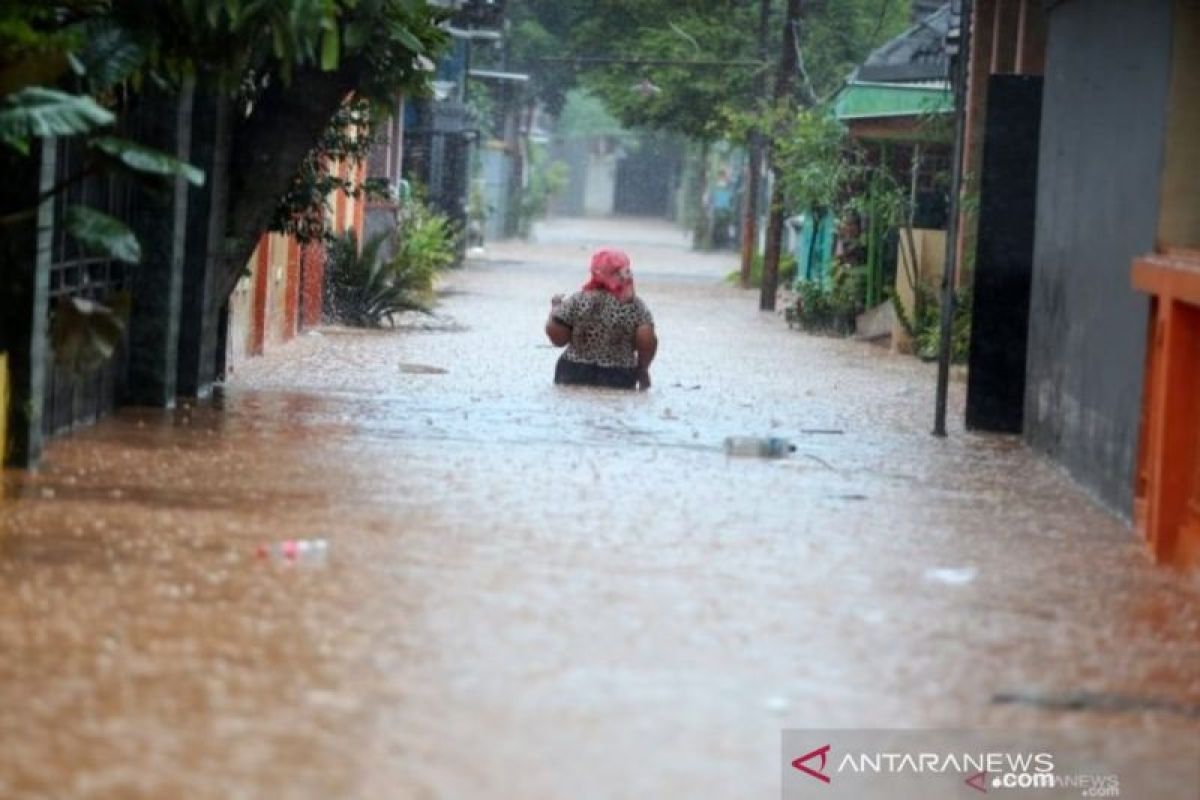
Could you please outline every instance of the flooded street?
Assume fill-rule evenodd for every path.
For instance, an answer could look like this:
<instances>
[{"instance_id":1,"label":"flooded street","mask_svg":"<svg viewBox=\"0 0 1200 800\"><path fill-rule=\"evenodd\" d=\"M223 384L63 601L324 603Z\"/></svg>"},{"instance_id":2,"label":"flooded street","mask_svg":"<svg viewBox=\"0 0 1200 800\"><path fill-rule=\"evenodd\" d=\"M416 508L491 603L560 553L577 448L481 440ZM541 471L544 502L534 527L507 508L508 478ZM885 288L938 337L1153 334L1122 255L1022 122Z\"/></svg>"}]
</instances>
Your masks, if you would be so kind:
<instances>
[{"instance_id":1,"label":"flooded street","mask_svg":"<svg viewBox=\"0 0 1200 800\"><path fill-rule=\"evenodd\" d=\"M239 367L216 402L172 411L130 410L51 444L39 472L5 472L0 518L0 798L753 798L778 796L780 729L851 727L1113 728L1200 735L1200 583L1151 566L1129 528L1015 439L964 433L961 379L951 385L951 437L931 438L934 367L861 342L800 335L722 279L737 264L733 254L695 255L673 228L655 223L558 221L541 226L535 243L491 244L486 256L446 276L436 317L406 319L400 331L319 330ZM661 344L650 393L557 388L550 382L557 353L541 333L551 295L579 287L593 246L616 243L630 252L639 293L654 313ZM799 450L779 461L726 458L721 440L741 434L788 436ZM256 552L261 544L324 538L329 552L292 561Z\"/></svg>"}]
</instances>

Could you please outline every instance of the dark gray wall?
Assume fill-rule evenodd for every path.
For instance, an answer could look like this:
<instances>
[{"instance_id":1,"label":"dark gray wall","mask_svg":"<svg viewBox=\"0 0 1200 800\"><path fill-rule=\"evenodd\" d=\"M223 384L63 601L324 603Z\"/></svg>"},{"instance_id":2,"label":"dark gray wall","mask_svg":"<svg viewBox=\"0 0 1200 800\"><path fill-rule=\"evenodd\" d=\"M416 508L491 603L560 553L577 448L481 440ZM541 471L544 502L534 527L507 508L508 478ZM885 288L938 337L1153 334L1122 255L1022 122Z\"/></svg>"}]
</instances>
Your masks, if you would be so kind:
<instances>
[{"instance_id":1,"label":"dark gray wall","mask_svg":"<svg viewBox=\"0 0 1200 800\"><path fill-rule=\"evenodd\" d=\"M1131 259L1153 249L1158 213L1169 72L1171 0L1069 0L1050 7L1041 143L1025 415L1027 441L1064 464L1074 476L1119 511L1129 514L1136 454L1148 302L1130 286Z\"/></svg>"}]
</instances>

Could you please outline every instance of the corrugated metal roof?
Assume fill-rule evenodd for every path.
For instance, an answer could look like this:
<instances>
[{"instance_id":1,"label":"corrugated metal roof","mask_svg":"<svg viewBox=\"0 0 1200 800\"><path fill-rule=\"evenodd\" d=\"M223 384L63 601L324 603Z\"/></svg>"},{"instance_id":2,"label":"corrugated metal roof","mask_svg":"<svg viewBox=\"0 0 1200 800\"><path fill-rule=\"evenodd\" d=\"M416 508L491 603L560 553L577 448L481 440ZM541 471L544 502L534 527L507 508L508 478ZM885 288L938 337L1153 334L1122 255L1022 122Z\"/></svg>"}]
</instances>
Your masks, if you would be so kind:
<instances>
[{"instance_id":1,"label":"corrugated metal roof","mask_svg":"<svg viewBox=\"0 0 1200 800\"><path fill-rule=\"evenodd\" d=\"M899 35L875 50L851 76L851 81L886 82L901 82L946 79L948 75L949 63L946 38L950 31L953 14L951 2L943 2L939 8Z\"/></svg>"}]
</instances>

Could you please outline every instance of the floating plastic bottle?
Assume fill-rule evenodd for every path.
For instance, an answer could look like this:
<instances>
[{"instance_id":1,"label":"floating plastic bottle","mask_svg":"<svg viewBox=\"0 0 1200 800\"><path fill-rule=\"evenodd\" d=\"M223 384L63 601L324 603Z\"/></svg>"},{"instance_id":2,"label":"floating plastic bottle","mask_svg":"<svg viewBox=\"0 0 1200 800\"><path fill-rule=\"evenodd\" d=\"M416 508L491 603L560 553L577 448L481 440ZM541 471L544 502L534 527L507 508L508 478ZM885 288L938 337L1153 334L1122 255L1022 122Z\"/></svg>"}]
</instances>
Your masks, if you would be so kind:
<instances>
[{"instance_id":1,"label":"floating plastic bottle","mask_svg":"<svg viewBox=\"0 0 1200 800\"><path fill-rule=\"evenodd\" d=\"M260 543L256 549L256 555L260 558L288 562L323 562L328 554L329 544L327 540L322 538L315 539L291 539L268 543Z\"/></svg>"},{"instance_id":2,"label":"floating plastic bottle","mask_svg":"<svg viewBox=\"0 0 1200 800\"><path fill-rule=\"evenodd\" d=\"M786 439L779 437L756 437L735 436L724 439L724 449L727 455L732 456L768 458L779 458L784 457L796 450L796 446Z\"/></svg>"}]
</instances>

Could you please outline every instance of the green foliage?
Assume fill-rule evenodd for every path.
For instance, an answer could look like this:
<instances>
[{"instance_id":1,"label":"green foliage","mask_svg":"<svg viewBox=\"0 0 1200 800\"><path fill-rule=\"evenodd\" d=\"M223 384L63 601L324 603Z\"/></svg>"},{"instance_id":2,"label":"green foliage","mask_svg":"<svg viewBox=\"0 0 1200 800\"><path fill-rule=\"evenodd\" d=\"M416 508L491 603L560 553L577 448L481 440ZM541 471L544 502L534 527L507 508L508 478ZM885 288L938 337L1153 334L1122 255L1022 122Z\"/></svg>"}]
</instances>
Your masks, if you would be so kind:
<instances>
[{"instance_id":1,"label":"green foliage","mask_svg":"<svg viewBox=\"0 0 1200 800\"><path fill-rule=\"evenodd\" d=\"M780 285L788 286L794 283L797 275L798 265L794 254L784 251L780 256L778 280ZM764 259L762 253L755 253L751 263L750 288L760 288L762 284L762 275ZM741 273L739 269L726 274L726 282L734 286L741 286Z\"/></svg>"},{"instance_id":2,"label":"green foliage","mask_svg":"<svg viewBox=\"0 0 1200 800\"><path fill-rule=\"evenodd\" d=\"M274 231L294 236L302 245L330 239L332 235L328 226L332 209L330 202L335 192L341 192L350 197L380 196L379 187L369 182L359 182L352 177L346 177L332 169L337 163L349 166L347 174L353 176L368 158L377 137L376 119L379 113L367 100L356 100L344 104L329 123L321 139L306 157L291 187L278 206L270 227Z\"/></svg>"},{"instance_id":3,"label":"green foliage","mask_svg":"<svg viewBox=\"0 0 1200 800\"><path fill-rule=\"evenodd\" d=\"M396 283L388 264L381 259L380 252L388 234L381 234L366 242L360 254L355 233L351 230L342 236L333 238L327 246L327 289L326 306L334 320L355 327L379 328L385 321L394 325L394 315L410 310L427 311L427 306L407 288Z\"/></svg>"},{"instance_id":4,"label":"green foliage","mask_svg":"<svg viewBox=\"0 0 1200 800\"><path fill-rule=\"evenodd\" d=\"M439 25L449 12L432 8L426 0L52 0L34 3L0 2L0 152L5 158L30 158L33 139L88 136L83 167L46 194L0 217L0 229L29 222L40 203L92 175L116 172L127 178L169 184L180 176L196 186L205 180L201 171L168 155L111 135L96 135L114 124L126 103L148 80L167 93L186 78L200 76L241 100L241 113L252 115L256 99L269 87L290 86L300 70L346 70L355 77L357 99L378 104L392 102L397 91L427 93L429 74L417 56L435 56L449 38ZM54 347L58 358L84 370L110 357L125 325L120 304L107 305L79 298L67 298L54 310ZM329 185L323 159L365 157L366 141L340 141L350 129L340 117L317 149L280 214L279 229L323 235L325 192ZM89 252L131 262L140 259L140 248L132 232L119 220L83 206L71 206L64 217L65 230ZM369 318L410 303L396 271L372 263L360 276L360 305ZM357 197L368 187L344 187Z\"/></svg>"},{"instance_id":5,"label":"green foliage","mask_svg":"<svg viewBox=\"0 0 1200 800\"><path fill-rule=\"evenodd\" d=\"M115 121L115 116L89 96L70 94L59 90L36 86L31 86L4 97L0 102L0 140L22 154L28 154L31 139L38 138L81 135L111 124Z\"/></svg>"},{"instance_id":6,"label":"green foliage","mask_svg":"<svg viewBox=\"0 0 1200 800\"><path fill-rule=\"evenodd\" d=\"M327 247L326 306L332 318L344 324L359 327L381 327L385 322L394 326L394 316L407 310L429 313L436 274L451 265L456 257L455 232L448 218L434 212L421 201L413 201L405 210L400 228L393 241L394 253L390 259L382 258L382 249L388 241L388 234L381 234L367 241L359 254L356 236L353 231L331 239Z\"/></svg>"},{"instance_id":7,"label":"green foliage","mask_svg":"<svg viewBox=\"0 0 1200 800\"><path fill-rule=\"evenodd\" d=\"M452 221L447 217L434 211L424 202L418 199L408 202L403 211L396 252L392 260L391 267L398 281L413 291L427 293L431 291L436 273L451 266L457 258L456 242L458 234Z\"/></svg>"},{"instance_id":8,"label":"green foliage","mask_svg":"<svg viewBox=\"0 0 1200 800\"><path fill-rule=\"evenodd\" d=\"M856 318L864 309L866 289L866 273L864 268L838 263L834 269L831 287L817 281L801 281L797 287L798 296L795 304L786 312L789 325L811 332L830 333L845 336L854 333Z\"/></svg>"},{"instance_id":9,"label":"green foliage","mask_svg":"<svg viewBox=\"0 0 1200 800\"><path fill-rule=\"evenodd\" d=\"M811 81L813 92L818 98L827 99L841 87L847 75L867 58L872 50L902 32L908 26L912 4L906 0L806 0L804 18L800 28L800 47L804 57L805 71Z\"/></svg>"},{"instance_id":10,"label":"green foliage","mask_svg":"<svg viewBox=\"0 0 1200 800\"><path fill-rule=\"evenodd\" d=\"M758 81L773 77L784 24L781 3L774 3L768 23L767 63L708 66L685 62L761 60L758 38L759 3L742 0L573 0L513 0L510 4L512 61L534 71L533 94L555 114L578 83L591 89L627 127L647 127L705 139L724 137L722 110L737 113L759 110L766 101ZM807 0L800 24L800 45L805 69L797 97L811 93L827 99L870 51L903 29L911 12L909 0ZM615 56L649 62L674 61L679 63L588 64L538 63L537 58L571 56Z\"/></svg>"},{"instance_id":11,"label":"green foliage","mask_svg":"<svg viewBox=\"0 0 1200 800\"><path fill-rule=\"evenodd\" d=\"M102 93L136 77L147 62L149 54L146 47L137 35L111 18L101 17L85 21L79 26L81 45L72 50L73 70L83 79L88 90L95 94Z\"/></svg>"},{"instance_id":12,"label":"green foliage","mask_svg":"<svg viewBox=\"0 0 1200 800\"><path fill-rule=\"evenodd\" d=\"M128 170L141 175L165 178L182 177L194 186L202 186L206 178L202 170L162 152L119 137L104 136L95 138L89 141L90 147L116 161Z\"/></svg>"},{"instance_id":13,"label":"green foliage","mask_svg":"<svg viewBox=\"0 0 1200 800\"><path fill-rule=\"evenodd\" d=\"M583 76L584 84L605 102L613 114L627 127L656 129L699 139L716 139L721 132L714 129L717 108L750 109L757 100L756 82L759 72L770 68L765 64L730 64L708 67L691 62L719 61L756 61L759 55L754 33L757 24L755 5L729 0L701 0L682 8L671 2L608 2L614 13L595 15L581 23L575 34L576 41L620 42L622 46L603 50L620 54L677 63L648 66L619 64L596 67ZM581 45L577 48L584 52L595 50Z\"/></svg>"},{"instance_id":14,"label":"green foliage","mask_svg":"<svg viewBox=\"0 0 1200 800\"><path fill-rule=\"evenodd\" d=\"M633 135L609 111L602 100L585 90L575 89L567 93L564 107L557 120L557 134L564 139L572 139L596 137L610 137L620 139L628 139Z\"/></svg>"},{"instance_id":15,"label":"green foliage","mask_svg":"<svg viewBox=\"0 0 1200 800\"><path fill-rule=\"evenodd\" d=\"M229 89L240 87L248 74L258 80L270 75L288 86L303 69L335 70L350 60L368 63L358 95L377 102L387 102L401 86L427 91L427 75L416 62L415 56L436 53L449 39L439 25L449 12L433 8L424 0L161 0L151 3L134 0L113 0L111 13L118 23L145 40L148 65L159 75L173 81L201 70L221 76Z\"/></svg>"},{"instance_id":16,"label":"green foliage","mask_svg":"<svg viewBox=\"0 0 1200 800\"><path fill-rule=\"evenodd\" d=\"M563 162L550 160L541 146L531 146L529 152L529 179L521 194L519 213L519 232L522 237L528 237L532 231L532 226L535 221L545 216L551 198L565 187L569 177L568 168Z\"/></svg>"},{"instance_id":17,"label":"green foliage","mask_svg":"<svg viewBox=\"0 0 1200 800\"><path fill-rule=\"evenodd\" d=\"M587 0L510 0L508 11L510 30L507 39L510 62L526 69L532 75L527 97L541 102L551 114L557 114L562 110L568 91L576 85L577 75L574 66L557 63L539 63L538 59L549 57L561 57L572 49L572 33L580 22L588 15L593 4Z\"/></svg>"},{"instance_id":18,"label":"green foliage","mask_svg":"<svg viewBox=\"0 0 1200 800\"><path fill-rule=\"evenodd\" d=\"M966 363L969 357L972 310L971 290L967 287L962 287L955 293L951 331L951 363ZM914 349L916 355L924 360L936 360L940 349L941 321L940 304L934 296L931 302L927 303L921 317L915 321Z\"/></svg>"},{"instance_id":19,"label":"green foliage","mask_svg":"<svg viewBox=\"0 0 1200 800\"><path fill-rule=\"evenodd\" d=\"M123 222L111 216L87 207L74 205L67 208L64 217L64 224L67 231L87 252L130 263L138 263L141 258L141 248L136 236Z\"/></svg>"},{"instance_id":20,"label":"green foliage","mask_svg":"<svg viewBox=\"0 0 1200 800\"><path fill-rule=\"evenodd\" d=\"M817 213L831 208L836 214L850 187L861 175L861 164L844 128L826 108L786 110L778 123L772 127L776 130L773 164L790 205Z\"/></svg>"}]
</instances>

